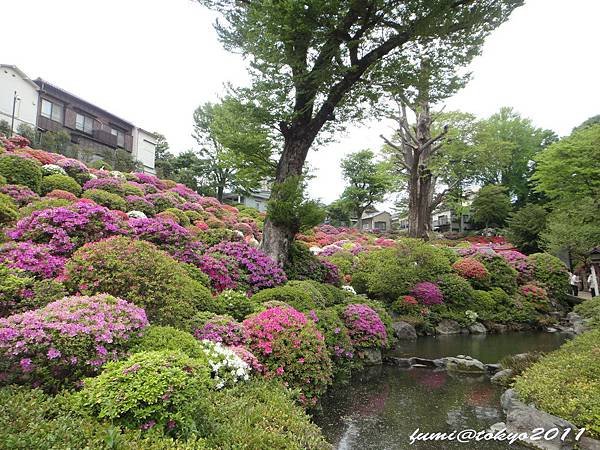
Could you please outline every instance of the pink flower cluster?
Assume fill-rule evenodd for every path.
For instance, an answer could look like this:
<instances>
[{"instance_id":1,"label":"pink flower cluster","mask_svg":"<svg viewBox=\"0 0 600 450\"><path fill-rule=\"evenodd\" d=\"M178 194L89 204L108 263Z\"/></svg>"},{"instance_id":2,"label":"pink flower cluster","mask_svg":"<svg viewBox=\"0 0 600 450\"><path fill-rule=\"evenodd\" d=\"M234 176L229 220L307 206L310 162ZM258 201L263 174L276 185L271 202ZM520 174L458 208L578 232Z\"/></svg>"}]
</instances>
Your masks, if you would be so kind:
<instances>
[{"instance_id":1,"label":"pink flower cluster","mask_svg":"<svg viewBox=\"0 0 600 450\"><path fill-rule=\"evenodd\" d=\"M11 316L5 319L0 319L0 354L2 358L0 365L0 376L10 382L20 382L31 383L53 389L65 384L75 381L85 375L92 375L106 361L116 359L126 351L126 342L149 324L144 310L123 300L104 294L92 297L83 296L69 297L49 304L43 308Z\"/></svg>"},{"instance_id":2,"label":"pink flower cluster","mask_svg":"<svg viewBox=\"0 0 600 450\"><path fill-rule=\"evenodd\" d=\"M243 326L239 323L225 316L215 316L208 321L194 332L194 336L200 340L206 339L214 342L218 342L228 346L239 346L244 344L245 340L245 334Z\"/></svg>"},{"instance_id":3,"label":"pink flower cluster","mask_svg":"<svg viewBox=\"0 0 600 450\"><path fill-rule=\"evenodd\" d=\"M373 309L366 305L362 304L349 304L343 311L341 316L348 330L353 345L356 349L375 347L381 347L387 345L387 332L384 324L379 316Z\"/></svg>"},{"instance_id":4,"label":"pink flower cluster","mask_svg":"<svg viewBox=\"0 0 600 450\"><path fill-rule=\"evenodd\" d=\"M410 294L420 301L423 305L428 306L439 304L443 303L443 294L439 287L435 283L427 282L418 282L413 288Z\"/></svg>"},{"instance_id":5,"label":"pink flower cluster","mask_svg":"<svg viewBox=\"0 0 600 450\"><path fill-rule=\"evenodd\" d=\"M52 248L46 244L37 244L29 242L6 243L0 247L0 262L11 268L21 269L32 273L41 278L54 278L60 274L64 266L66 259L61 256L56 256L52 254Z\"/></svg>"},{"instance_id":6,"label":"pink flower cluster","mask_svg":"<svg viewBox=\"0 0 600 450\"><path fill-rule=\"evenodd\" d=\"M307 319L302 313L291 307L277 307L270 308L254 316L252 316L243 321L243 325L248 333L248 338L251 342L251 348L256 349L262 354L267 355L273 353L273 340L283 331L287 329L298 329L303 327L306 323ZM298 342L297 346L301 345Z\"/></svg>"},{"instance_id":7,"label":"pink flower cluster","mask_svg":"<svg viewBox=\"0 0 600 450\"><path fill-rule=\"evenodd\" d=\"M4 194L9 195L15 202L19 206L24 206L31 202L39 199L38 195L26 186L16 185L12 185L8 184L0 188L0 192Z\"/></svg>"},{"instance_id":8,"label":"pink flower cluster","mask_svg":"<svg viewBox=\"0 0 600 450\"><path fill-rule=\"evenodd\" d=\"M466 257L460 259L453 264L452 267L461 277L468 279L482 280L486 278L489 274L489 273L485 266L479 261L473 258Z\"/></svg>"}]
</instances>

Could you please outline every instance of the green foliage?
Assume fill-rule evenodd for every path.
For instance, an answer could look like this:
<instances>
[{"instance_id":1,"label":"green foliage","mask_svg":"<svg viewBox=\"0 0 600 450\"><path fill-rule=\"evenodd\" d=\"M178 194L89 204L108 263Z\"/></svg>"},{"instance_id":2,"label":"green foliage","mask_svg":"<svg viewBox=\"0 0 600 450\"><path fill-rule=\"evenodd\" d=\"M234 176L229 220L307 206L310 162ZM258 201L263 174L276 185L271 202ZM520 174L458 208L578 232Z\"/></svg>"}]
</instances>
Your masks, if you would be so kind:
<instances>
[{"instance_id":1,"label":"green foliage","mask_svg":"<svg viewBox=\"0 0 600 450\"><path fill-rule=\"evenodd\" d=\"M285 285L262 290L252 296L252 300L261 304L274 301L283 302L291 306L300 311L305 312L312 309L315 309L326 306L322 304L318 305L310 294L301 287L287 284Z\"/></svg>"},{"instance_id":2,"label":"green foliage","mask_svg":"<svg viewBox=\"0 0 600 450\"><path fill-rule=\"evenodd\" d=\"M48 131L41 133L40 138L40 143L39 147L45 149L46 151L58 153L65 155L70 151L71 145L71 137L69 133L64 130L58 131Z\"/></svg>"},{"instance_id":3,"label":"green foliage","mask_svg":"<svg viewBox=\"0 0 600 450\"><path fill-rule=\"evenodd\" d=\"M295 241L290 246L287 260L284 265L284 270L289 280L313 280L319 282L333 281L328 279L329 270L316 256L312 254L306 245L300 242Z\"/></svg>"},{"instance_id":4,"label":"green foliage","mask_svg":"<svg viewBox=\"0 0 600 450\"><path fill-rule=\"evenodd\" d=\"M259 310L259 302L254 297L248 298L245 293L232 290L223 290L214 300L214 307L219 314L225 314L230 316L239 321L241 321L249 315Z\"/></svg>"},{"instance_id":5,"label":"green foliage","mask_svg":"<svg viewBox=\"0 0 600 450\"><path fill-rule=\"evenodd\" d=\"M14 155L0 156L0 175L4 176L9 184L22 185L29 187L32 190L39 193L42 179L42 170L39 162L27 158Z\"/></svg>"},{"instance_id":6,"label":"green foliage","mask_svg":"<svg viewBox=\"0 0 600 450\"><path fill-rule=\"evenodd\" d=\"M57 189L70 192L77 196L81 194L82 189L78 182L69 176L58 174L53 174L42 178L40 190L42 195L45 195L54 190Z\"/></svg>"},{"instance_id":7,"label":"green foliage","mask_svg":"<svg viewBox=\"0 0 600 450\"><path fill-rule=\"evenodd\" d=\"M224 241L234 241L239 240L239 238L234 231L224 228L215 228L204 231L201 231L196 234L196 238L203 243L208 247L210 247L220 243Z\"/></svg>"},{"instance_id":8,"label":"green foliage","mask_svg":"<svg viewBox=\"0 0 600 450\"><path fill-rule=\"evenodd\" d=\"M42 199L32 202L25 206L19 209L19 217L25 217L29 216L35 211L37 211L51 208L62 207L70 205L72 202L68 200L56 198L42 198Z\"/></svg>"},{"instance_id":9,"label":"green foliage","mask_svg":"<svg viewBox=\"0 0 600 450\"><path fill-rule=\"evenodd\" d=\"M437 283L443 294L444 302L451 308L465 309L470 309L474 294L474 290L470 283L462 277L454 273L442 274L438 279Z\"/></svg>"},{"instance_id":10,"label":"green foliage","mask_svg":"<svg viewBox=\"0 0 600 450\"><path fill-rule=\"evenodd\" d=\"M533 264L533 279L541 284L547 289L550 299L558 301L563 300L569 291L569 277L567 268L561 260L553 256L546 253L537 253L529 256L528 261Z\"/></svg>"},{"instance_id":11,"label":"green foliage","mask_svg":"<svg viewBox=\"0 0 600 450\"><path fill-rule=\"evenodd\" d=\"M586 320L586 326L595 329L600 328L600 297L597 296L591 299L585 301L575 306L574 312L578 314Z\"/></svg>"},{"instance_id":12,"label":"green foliage","mask_svg":"<svg viewBox=\"0 0 600 450\"><path fill-rule=\"evenodd\" d=\"M316 201L308 200L305 195L305 183L301 177L289 177L283 182L273 184L272 194L267 207L267 216L275 225L284 226L294 233L304 229L311 228L324 220L326 214L324 209L320 207Z\"/></svg>"},{"instance_id":13,"label":"green foliage","mask_svg":"<svg viewBox=\"0 0 600 450\"><path fill-rule=\"evenodd\" d=\"M313 311L308 315L314 320L319 331L323 334L331 360L333 364L333 370L334 378L340 381L344 381L348 379L351 373L354 368L360 367L360 360L354 356L354 350L348 330L343 321L340 317L337 308L327 308Z\"/></svg>"},{"instance_id":14,"label":"green foliage","mask_svg":"<svg viewBox=\"0 0 600 450\"><path fill-rule=\"evenodd\" d=\"M336 200L330 204L326 207L326 211L329 225L330 223L332 226L341 227L351 227L352 206L345 199L341 198Z\"/></svg>"},{"instance_id":15,"label":"green foliage","mask_svg":"<svg viewBox=\"0 0 600 450\"><path fill-rule=\"evenodd\" d=\"M516 212L511 214L508 220L508 227L506 231L506 237L512 243L521 251L525 253L541 252L540 235L544 230L546 226L548 213L544 207L534 204L530 204L524 206Z\"/></svg>"},{"instance_id":16,"label":"green foliage","mask_svg":"<svg viewBox=\"0 0 600 450\"><path fill-rule=\"evenodd\" d=\"M488 291L475 290L472 302L468 309L477 313L482 320L487 320L496 322L507 323L519 322L524 323L536 323L538 316L533 305L529 302L525 302L515 299L499 288L494 288Z\"/></svg>"},{"instance_id":17,"label":"green foliage","mask_svg":"<svg viewBox=\"0 0 600 450\"><path fill-rule=\"evenodd\" d=\"M78 408L91 414L96 417L110 420L127 428L154 427L170 435L183 437L192 436L197 430L196 421L201 417L210 383L210 369L206 359L191 358L183 353L175 351L151 351L134 354L128 360L107 363L102 373L97 377L84 379L84 388L74 396L73 402Z\"/></svg>"},{"instance_id":18,"label":"green foliage","mask_svg":"<svg viewBox=\"0 0 600 450\"><path fill-rule=\"evenodd\" d=\"M210 398L211 402L210 417L211 431L206 437L208 444L215 448L226 450L245 449L305 450L325 450L331 448L322 435L320 429L312 423L308 415L294 403L288 390L276 381L256 380L248 383L214 393Z\"/></svg>"},{"instance_id":19,"label":"green foliage","mask_svg":"<svg viewBox=\"0 0 600 450\"><path fill-rule=\"evenodd\" d=\"M85 294L106 292L129 301L144 308L151 323L174 326L183 329L188 329L188 322L197 311L209 309L212 299L210 291L198 281L190 276L187 268L149 242L121 237L116 237L89 244L76 251L66 265L66 272L68 276L67 286L74 292L79 291Z\"/></svg>"},{"instance_id":20,"label":"green foliage","mask_svg":"<svg viewBox=\"0 0 600 450\"><path fill-rule=\"evenodd\" d=\"M98 159L87 164L88 168L101 169L110 171L114 170L112 166L107 162L101 159Z\"/></svg>"},{"instance_id":21,"label":"green foliage","mask_svg":"<svg viewBox=\"0 0 600 450\"><path fill-rule=\"evenodd\" d=\"M9 122L3 119L1 120L0 121L0 134L1 134L5 136L9 136L11 132L11 127Z\"/></svg>"},{"instance_id":22,"label":"green foliage","mask_svg":"<svg viewBox=\"0 0 600 450\"><path fill-rule=\"evenodd\" d=\"M570 421L579 428L585 428L592 438L600 438L600 367L598 363L598 357L600 337L600 330L593 330L580 336L566 343L559 349L547 355L528 369L516 380L515 389L524 401L533 403L542 410Z\"/></svg>"},{"instance_id":23,"label":"green foliage","mask_svg":"<svg viewBox=\"0 0 600 450\"><path fill-rule=\"evenodd\" d=\"M181 352L192 358L204 358L205 354L203 348L200 343L191 333L168 326L162 326L152 325L143 330L143 336L133 339L130 343L131 347L129 352L134 353L157 351Z\"/></svg>"},{"instance_id":24,"label":"green foliage","mask_svg":"<svg viewBox=\"0 0 600 450\"><path fill-rule=\"evenodd\" d=\"M476 195L471 206L471 209L473 213L472 217L475 223L481 226L488 227L502 227L504 224L510 212L511 208L510 198L508 197L506 187L497 185L488 185L481 188Z\"/></svg>"},{"instance_id":25,"label":"green foliage","mask_svg":"<svg viewBox=\"0 0 600 450\"><path fill-rule=\"evenodd\" d=\"M0 438L3 448L17 450L51 450L74 449L115 450L197 450L208 449L201 439L192 439L185 443L165 437L159 433L145 432L138 430L122 430L108 423L100 422L71 410L67 402L60 397L51 397L36 389L20 388L12 386L0 389Z\"/></svg>"},{"instance_id":26,"label":"green foliage","mask_svg":"<svg viewBox=\"0 0 600 450\"><path fill-rule=\"evenodd\" d=\"M168 208L159 214L160 217L171 218L177 223L182 226L188 226L191 224L189 219L185 212L177 208Z\"/></svg>"},{"instance_id":27,"label":"green foliage","mask_svg":"<svg viewBox=\"0 0 600 450\"><path fill-rule=\"evenodd\" d=\"M517 288L517 284L518 272L508 264L503 257L496 255L481 255L475 258L480 261L485 267L489 273L489 277L484 282L491 287L495 287L500 288L511 295L515 293Z\"/></svg>"},{"instance_id":28,"label":"green foliage","mask_svg":"<svg viewBox=\"0 0 600 450\"><path fill-rule=\"evenodd\" d=\"M4 225L14 221L18 219L19 215L17 208L17 206L11 197L5 194L0 194L0 224Z\"/></svg>"},{"instance_id":29,"label":"green foliage","mask_svg":"<svg viewBox=\"0 0 600 450\"><path fill-rule=\"evenodd\" d=\"M114 210L127 211L127 203L123 198L116 194L109 192L105 190L97 189L90 189L83 192L82 198L87 198L92 200L98 204L106 207L110 209Z\"/></svg>"},{"instance_id":30,"label":"green foliage","mask_svg":"<svg viewBox=\"0 0 600 450\"><path fill-rule=\"evenodd\" d=\"M526 354L509 355L503 358L500 362L503 369L508 369L512 370L511 381L515 378L520 375L526 370L534 364L538 362L545 354L541 352L531 352Z\"/></svg>"}]
</instances>

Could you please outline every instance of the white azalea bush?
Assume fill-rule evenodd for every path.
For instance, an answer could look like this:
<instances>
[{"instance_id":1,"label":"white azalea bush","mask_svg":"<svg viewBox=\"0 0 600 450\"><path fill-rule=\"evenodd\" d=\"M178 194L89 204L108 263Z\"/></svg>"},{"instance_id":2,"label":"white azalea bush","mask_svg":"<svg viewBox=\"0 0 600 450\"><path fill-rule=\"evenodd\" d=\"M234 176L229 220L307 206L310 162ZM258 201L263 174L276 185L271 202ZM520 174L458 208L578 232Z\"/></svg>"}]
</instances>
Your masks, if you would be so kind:
<instances>
[{"instance_id":1,"label":"white azalea bush","mask_svg":"<svg viewBox=\"0 0 600 450\"><path fill-rule=\"evenodd\" d=\"M207 340L200 340L212 371L213 379L216 388L220 389L233 386L239 382L247 381L250 379L251 367L237 355L234 351L220 343Z\"/></svg>"},{"instance_id":2,"label":"white azalea bush","mask_svg":"<svg viewBox=\"0 0 600 450\"><path fill-rule=\"evenodd\" d=\"M61 167L57 165L53 164L47 164L42 166L42 171L45 176L53 175L58 174L63 175L67 175L66 171Z\"/></svg>"}]
</instances>

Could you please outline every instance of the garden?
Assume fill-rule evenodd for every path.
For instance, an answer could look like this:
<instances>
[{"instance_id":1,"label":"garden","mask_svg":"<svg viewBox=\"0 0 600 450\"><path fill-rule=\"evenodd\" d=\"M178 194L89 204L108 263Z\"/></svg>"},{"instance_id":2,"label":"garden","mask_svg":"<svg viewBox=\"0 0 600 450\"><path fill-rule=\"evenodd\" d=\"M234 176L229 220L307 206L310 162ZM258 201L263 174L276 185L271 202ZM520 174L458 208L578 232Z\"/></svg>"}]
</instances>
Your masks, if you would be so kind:
<instances>
[{"instance_id":1,"label":"garden","mask_svg":"<svg viewBox=\"0 0 600 450\"><path fill-rule=\"evenodd\" d=\"M0 375L1 391L0 440L7 448L40 449L77 448L330 448L309 415L320 407L319 400L333 384L343 383L366 366L381 361L381 352L394 347L397 322L412 324L420 335L433 334L449 321L466 330L478 323L487 328L541 329L557 322L552 312L563 309L568 283L567 269L558 259L543 252L526 256L501 239L441 240L431 242L323 225L298 233L288 261L282 267L259 249L265 215L249 208L231 206L201 195L181 184L142 173L125 173L95 169L61 155L29 148L26 138L3 139L0 157L0 200L4 241L0 248Z\"/></svg>"}]
</instances>

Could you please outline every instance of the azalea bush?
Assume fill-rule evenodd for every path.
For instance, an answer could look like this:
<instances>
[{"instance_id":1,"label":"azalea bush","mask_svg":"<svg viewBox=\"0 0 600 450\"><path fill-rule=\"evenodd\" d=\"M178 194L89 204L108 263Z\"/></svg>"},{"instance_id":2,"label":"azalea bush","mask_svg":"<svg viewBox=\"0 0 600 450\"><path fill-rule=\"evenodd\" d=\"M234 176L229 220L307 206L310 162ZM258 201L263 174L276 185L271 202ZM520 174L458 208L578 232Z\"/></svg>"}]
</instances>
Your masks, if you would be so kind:
<instances>
[{"instance_id":1,"label":"azalea bush","mask_svg":"<svg viewBox=\"0 0 600 450\"><path fill-rule=\"evenodd\" d=\"M8 196L4 194L0 194L0 225L8 224L16 220L19 216L16 205L12 199Z\"/></svg>"},{"instance_id":2,"label":"azalea bush","mask_svg":"<svg viewBox=\"0 0 600 450\"><path fill-rule=\"evenodd\" d=\"M19 241L29 241L49 245L54 253L58 255L64 255L70 253L87 242L93 242L109 236L124 233L125 225L119 216L104 207L84 201L80 201L67 207L60 207L35 211L29 216L18 221L15 227L7 233L10 238Z\"/></svg>"},{"instance_id":3,"label":"azalea bush","mask_svg":"<svg viewBox=\"0 0 600 450\"><path fill-rule=\"evenodd\" d=\"M188 323L197 311L207 309L211 301L210 291L197 280L191 277L187 268L149 242L121 237L114 237L85 245L75 253L65 266L64 282L74 292L89 294L105 292L124 298L145 309L151 322L158 324L174 326L178 328L187 329Z\"/></svg>"},{"instance_id":4,"label":"azalea bush","mask_svg":"<svg viewBox=\"0 0 600 450\"><path fill-rule=\"evenodd\" d=\"M11 316L0 320L0 378L9 383L26 383L52 390L71 384L84 376L96 373L106 361L117 359L126 352L128 340L148 325L144 310L118 298L104 294L91 297L85 296L68 297L49 304L43 308Z\"/></svg>"},{"instance_id":5,"label":"azalea bush","mask_svg":"<svg viewBox=\"0 0 600 450\"><path fill-rule=\"evenodd\" d=\"M348 331L353 346L358 350L367 348L378 347L384 347L387 345L388 335L384 324L378 314L369 306L362 304L351 304L342 309L341 316Z\"/></svg>"},{"instance_id":6,"label":"azalea bush","mask_svg":"<svg viewBox=\"0 0 600 450\"><path fill-rule=\"evenodd\" d=\"M480 281L485 279L489 276L489 272L483 264L476 259L466 257L468 258L462 258L455 262L452 266L453 270L457 273L464 278L476 280Z\"/></svg>"},{"instance_id":7,"label":"azalea bush","mask_svg":"<svg viewBox=\"0 0 600 450\"><path fill-rule=\"evenodd\" d=\"M125 200L118 195L104 190L98 189L91 189L83 192L82 197L83 198L89 199L96 203L105 207L112 210L125 211L127 210L127 204Z\"/></svg>"},{"instance_id":8,"label":"azalea bush","mask_svg":"<svg viewBox=\"0 0 600 450\"><path fill-rule=\"evenodd\" d=\"M67 175L55 174L43 177L40 187L41 193L45 195L52 191L57 189L69 192L77 196L81 195L82 189L78 182Z\"/></svg>"},{"instance_id":9,"label":"azalea bush","mask_svg":"<svg viewBox=\"0 0 600 450\"><path fill-rule=\"evenodd\" d=\"M415 297L422 305L428 306L435 305L443 303L444 299L443 294L437 284L430 282L421 282L416 284L415 284L411 291L411 295Z\"/></svg>"},{"instance_id":10,"label":"azalea bush","mask_svg":"<svg viewBox=\"0 0 600 450\"><path fill-rule=\"evenodd\" d=\"M333 373L336 378L346 378L350 376L352 368L356 366L355 350L348 330L335 308L325 308L327 309L313 310L308 313L307 317L314 321L319 331L323 334L325 341L333 366Z\"/></svg>"},{"instance_id":11,"label":"azalea bush","mask_svg":"<svg viewBox=\"0 0 600 450\"><path fill-rule=\"evenodd\" d=\"M264 366L264 371L267 377L280 377L288 386L301 390L300 401L309 404L315 404L319 395L325 392L332 379L332 365L323 336L317 329L314 323L307 319L305 315L290 307L274 307L266 310L244 320L243 324L247 332L247 347L259 360Z\"/></svg>"},{"instance_id":12,"label":"azalea bush","mask_svg":"<svg viewBox=\"0 0 600 450\"><path fill-rule=\"evenodd\" d=\"M66 260L64 257L52 254L52 247L46 244L37 244L29 242L10 242L0 246L0 262L10 267L24 270L40 278L53 278L57 276L61 273Z\"/></svg>"},{"instance_id":13,"label":"azalea bush","mask_svg":"<svg viewBox=\"0 0 600 450\"><path fill-rule=\"evenodd\" d=\"M233 386L239 382L250 380L251 366L245 361L233 350L220 343L209 340L201 340L200 342L205 354L212 373L212 381L215 388L220 389Z\"/></svg>"},{"instance_id":14,"label":"azalea bush","mask_svg":"<svg viewBox=\"0 0 600 450\"><path fill-rule=\"evenodd\" d=\"M561 260L551 255L544 253L538 253L529 255L528 260L533 267L532 272L533 279L545 286L551 299L560 301L564 299L569 290L569 277L567 268Z\"/></svg>"},{"instance_id":15,"label":"azalea bush","mask_svg":"<svg viewBox=\"0 0 600 450\"><path fill-rule=\"evenodd\" d=\"M239 346L244 344L245 340L245 330L242 325L231 317L220 315L215 315L207 320L194 331L194 336L199 340L207 340L218 343L221 343L227 346Z\"/></svg>"},{"instance_id":16,"label":"azalea bush","mask_svg":"<svg viewBox=\"0 0 600 450\"><path fill-rule=\"evenodd\" d=\"M39 200L40 197L33 191L29 188L25 186L21 185L14 185L8 184L0 187L0 192L9 196L19 207L24 206L34 201Z\"/></svg>"},{"instance_id":17,"label":"azalea bush","mask_svg":"<svg viewBox=\"0 0 600 450\"><path fill-rule=\"evenodd\" d=\"M246 293L229 289L221 292L214 298L215 308L217 312L231 316L237 320L241 321L249 315L259 310L259 304L255 299L247 297Z\"/></svg>"},{"instance_id":18,"label":"azalea bush","mask_svg":"<svg viewBox=\"0 0 600 450\"><path fill-rule=\"evenodd\" d=\"M6 179L8 184L19 185L26 186L35 192L39 192L42 179L42 173L41 164L37 161L24 156L13 154L2 154L0 157L0 174Z\"/></svg>"},{"instance_id":19,"label":"azalea bush","mask_svg":"<svg viewBox=\"0 0 600 450\"><path fill-rule=\"evenodd\" d=\"M518 282L518 272L505 261L507 260L496 254L479 254L475 258L483 264L489 273L489 277L484 282L489 285L486 287L495 287L500 288L511 295L516 293Z\"/></svg>"}]
</instances>

